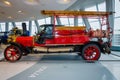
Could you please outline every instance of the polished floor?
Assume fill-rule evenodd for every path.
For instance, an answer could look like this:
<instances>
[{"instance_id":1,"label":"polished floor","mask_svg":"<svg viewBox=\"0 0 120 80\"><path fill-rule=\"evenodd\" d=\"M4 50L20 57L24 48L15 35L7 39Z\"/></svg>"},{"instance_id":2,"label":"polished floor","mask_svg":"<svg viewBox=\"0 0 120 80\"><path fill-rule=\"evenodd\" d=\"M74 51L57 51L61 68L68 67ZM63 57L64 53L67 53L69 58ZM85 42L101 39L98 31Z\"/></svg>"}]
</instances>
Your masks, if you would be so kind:
<instances>
[{"instance_id":1,"label":"polished floor","mask_svg":"<svg viewBox=\"0 0 120 80\"><path fill-rule=\"evenodd\" d=\"M27 56L22 57L22 58L20 61L13 63L8 62L4 60L0 61L0 80L120 80L120 55L119 57L120 52L115 52L115 51L110 55L106 55L102 54L100 60L96 62L92 63L85 62L82 58L74 53L60 54L31 54ZM0 49L1 53L0 56L2 56L3 49Z\"/></svg>"}]
</instances>

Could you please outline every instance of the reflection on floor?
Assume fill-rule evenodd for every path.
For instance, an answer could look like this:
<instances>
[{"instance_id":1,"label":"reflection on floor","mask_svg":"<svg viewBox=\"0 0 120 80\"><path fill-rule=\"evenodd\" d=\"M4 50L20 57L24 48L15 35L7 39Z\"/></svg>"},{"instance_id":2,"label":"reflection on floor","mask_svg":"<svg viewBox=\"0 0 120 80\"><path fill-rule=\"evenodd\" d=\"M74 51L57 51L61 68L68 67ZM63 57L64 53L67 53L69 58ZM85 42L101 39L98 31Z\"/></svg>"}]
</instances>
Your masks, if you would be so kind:
<instances>
[{"instance_id":1,"label":"reflection on floor","mask_svg":"<svg viewBox=\"0 0 120 80\"><path fill-rule=\"evenodd\" d=\"M68 61L42 61L44 62L39 62L28 69L14 76L9 78L8 80L117 80L117 78L105 67L100 63L99 62L95 63L87 63L75 61L70 61L72 62Z\"/></svg>"},{"instance_id":2,"label":"reflection on floor","mask_svg":"<svg viewBox=\"0 0 120 80\"><path fill-rule=\"evenodd\" d=\"M21 59L22 60L15 63L6 62L4 61L0 62L0 74L1 80L7 80L5 79L12 80L59 80L63 79L76 80L119 80L120 78L120 61L118 60L108 61L110 60L101 61L101 60L97 62L93 63L87 63L83 61L82 61L81 57L79 57L76 55L59 55L55 54L57 55L29 55L26 57L24 57ZM105 57L109 57L108 55ZM29 58L31 59L29 62ZM25 60L26 58L26 62Z\"/></svg>"}]
</instances>

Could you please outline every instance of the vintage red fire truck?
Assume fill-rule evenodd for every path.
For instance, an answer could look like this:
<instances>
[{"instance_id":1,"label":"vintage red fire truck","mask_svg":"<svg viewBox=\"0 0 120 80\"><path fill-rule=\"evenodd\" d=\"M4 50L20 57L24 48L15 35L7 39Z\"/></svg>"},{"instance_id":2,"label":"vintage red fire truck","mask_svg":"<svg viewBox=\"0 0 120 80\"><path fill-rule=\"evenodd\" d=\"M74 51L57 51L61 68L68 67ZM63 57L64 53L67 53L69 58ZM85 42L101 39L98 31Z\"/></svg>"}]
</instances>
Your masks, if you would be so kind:
<instances>
[{"instance_id":1,"label":"vintage red fire truck","mask_svg":"<svg viewBox=\"0 0 120 80\"><path fill-rule=\"evenodd\" d=\"M6 60L9 61L13 62L19 60L22 56L23 55L35 52L43 53L44 52L48 53L61 52L77 52L77 54L81 55L84 60L91 61L95 61L99 59L101 55L101 53L106 53L110 54L111 53L110 48L111 44L112 30L110 27L108 17L113 13L109 12L105 12L87 11L53 11L45 10L40 12L44 15L51 16L55 19L53 19L53 24L45 24L40 26L38 31L36 35L34 36L24 36L26 35L21 36L17 36L14 41L15 42L11 42L9 46L5 49L4 54ZM86 26L72 26L56 25L56 18L60 17L73 17L91 19L99 19L101 25L100 29L94 30L95 29L90 29L88 31ZM105 26L107 27L103 29L103 26ZM43 49L44 47L44 51ZM107 40L104 40L105 39Z\"/></svg>"}]
</instances>

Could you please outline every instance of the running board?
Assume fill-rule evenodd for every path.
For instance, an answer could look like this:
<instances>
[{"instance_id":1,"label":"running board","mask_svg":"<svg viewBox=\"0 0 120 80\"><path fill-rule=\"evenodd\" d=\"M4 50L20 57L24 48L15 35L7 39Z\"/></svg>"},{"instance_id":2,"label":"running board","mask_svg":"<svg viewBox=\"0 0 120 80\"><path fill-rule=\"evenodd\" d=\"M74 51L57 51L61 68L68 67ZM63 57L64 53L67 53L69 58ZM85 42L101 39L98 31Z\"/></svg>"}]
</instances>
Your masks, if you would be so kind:
<instances>
[{"instance_id":1,"label":"running board","mask_svg":"<svg viewBox=\"0 0 120 80\"><path fill-rule=\"evenodd\" d=\"M55 48L56 47L52 48L42 47L35 47L34 49L33 47L33 52L36 53L61 53L65 52L63 53L69 52L73 52L74 51L73 47L63 47L57 48L59 47Z\"/></svg>"}]
</instances>

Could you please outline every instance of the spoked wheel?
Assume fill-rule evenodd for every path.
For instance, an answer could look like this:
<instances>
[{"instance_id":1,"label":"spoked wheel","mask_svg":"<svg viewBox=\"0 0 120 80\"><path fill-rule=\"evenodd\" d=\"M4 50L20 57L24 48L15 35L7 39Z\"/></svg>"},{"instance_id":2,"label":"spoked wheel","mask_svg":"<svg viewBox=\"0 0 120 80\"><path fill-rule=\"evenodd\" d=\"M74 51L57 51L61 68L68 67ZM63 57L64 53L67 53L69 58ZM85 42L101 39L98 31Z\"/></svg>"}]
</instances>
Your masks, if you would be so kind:
<instances>
[{"instance_id":1,"label":"spoked wheel","mask_svg":"<svg viewBox=\"0 0 120 80\"><path fill-rule=\"evenodd\" d=\"M101 52L99 48L96 44L89 44L85 46L82 51L82 56L84 60L91 61L96 61L100 58Z\"/></svg>"},{"instance_id":2,"label":"spoked wheel","mask_svg":"<svg viewBox=\"0 0 120 80\"><path fill-rule=\"evenodd\" d=\"M9 46L5 49L4 56L7 61L14 62L20 59L22 55L22 53L19 47L12 45Z\"/></svg>"}]
</instances>

